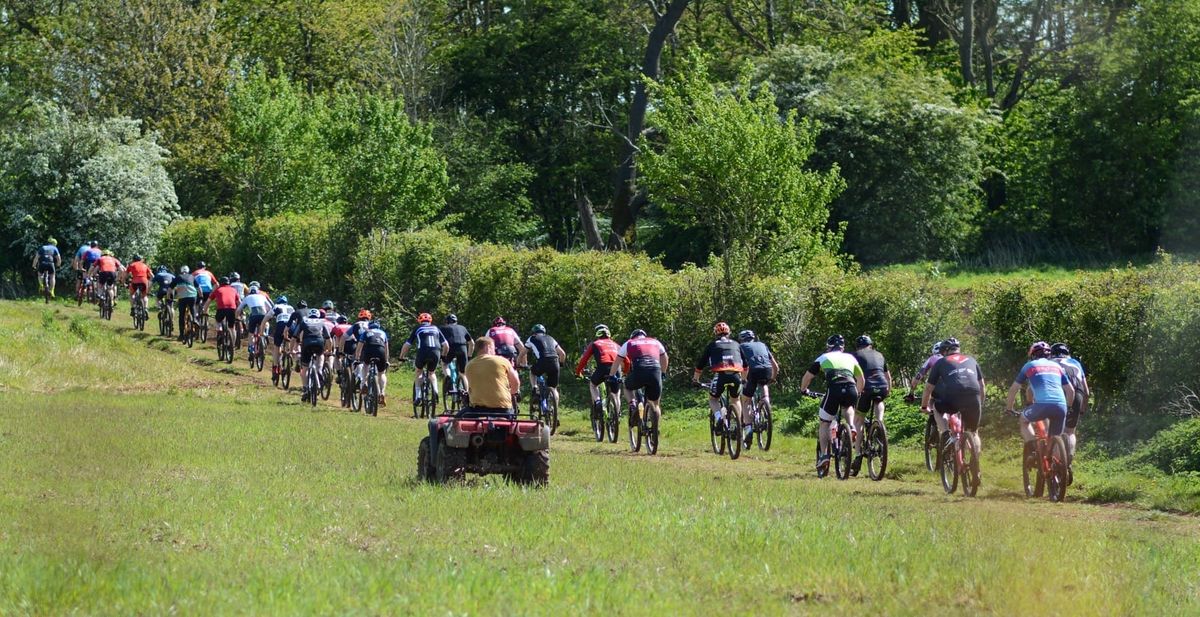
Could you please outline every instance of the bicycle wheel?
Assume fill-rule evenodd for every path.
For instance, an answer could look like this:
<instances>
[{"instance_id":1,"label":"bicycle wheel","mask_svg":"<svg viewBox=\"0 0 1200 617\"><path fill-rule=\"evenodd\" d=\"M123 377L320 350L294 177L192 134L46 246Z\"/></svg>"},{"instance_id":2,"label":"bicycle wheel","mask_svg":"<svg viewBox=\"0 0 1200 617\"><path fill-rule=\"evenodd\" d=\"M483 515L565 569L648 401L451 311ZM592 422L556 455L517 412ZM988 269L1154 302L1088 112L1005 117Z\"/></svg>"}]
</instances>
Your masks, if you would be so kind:
<instances>
[{"instance_id":1,"label":"bicycle wheel","mask_svg":"<svg viewBox=\"0 0 1200 617\"><path fill-rule=\"evenodd\" d=\"M1022 472L1024 491L1027 497L1040 497L1043 493L1044 478L1042 477L1040 456L1037 451L1036 442L1026 442L1023 449L1022 464Z\"/></svg>"},{"instance_id":2,"label":"bicycle wheel","mask_svg":"<svg viewBox=\"0 0 1200 617\"><path fill-rule=\"evenodd\" d=\"M851 436L848 428L845 424L839 423L838 428L838 437L834 455L835 471L838 479L843 480L848 479L850 474L852 451Z\"/></svg>"},{"instance_id":3,"label":"bicycle wheel","mask_svg":"<svg viewBox=\"0 0 1200 617\"><path fill-rule=\"evenodd\" d=\"M652 415L650 415L647 420L646 424L648 429L645 437L647 452L651 455L656 455L658 450L659 442L659 419Z\"/></svg>"},{"instance_id":4,"label":"bicycle wheel","mask_svg":"<svg viewBox=\"0 0 1200 617\"><path fill-rule=\"evenodd\" d=\"M431 418L436 415L437 401L433 386L435 377L432 373L426 373L424 385L423 408L423 417L427 418Z\"/></svg>"},{"instance_id":5,"label":"bicycle wheel","mask_svg":"<svg viewBox=\"0 0 1200 617\"><path fill-rule=\"evenodd\" d=\"M280 370L279 377L282 389L286 391L290 391L290 385L293 368L293 361L290 352L282 352L282 356L280 360Z\"/></svg>"},{"instance_id":6,"label":"bicycle wheel","mask_svg":"<svg viewBox=\"0 0 1200 617\"><path fill-rule=\"evenodd\" d=\"M557 403L552 396L548 396L546 407L548 418L548 422L552 435L556 434L559 424ZM652 450L650 454L654 454Z\"/></svg>"},{"instance_id":7,"label":"bicycle wheel","mask_svg":"<svg viewBox=\"0 0 1200 617\"><path fill-rule=\"evenodd\" d=\"M194 344L196 335L195 330L195 323L187 323L184 327L186 332L185 337L185 342L188 348L192 348Z\"/></svg>"},{"instance_id":8,"label":"bicycle wheel","mask_svg":"<svg viewBox=\"0 0 1200 617\"><path fill-rule=\"evenodd\" d=\"M331 395L332 389L332 381L330 372L323 361L322 363L319 376L320 388L320 395L323 400L328 400Z\"/></svg>"},{"instance_id":9,"label":"bicycle wheel","mask_svg":"<svg viewBox=\"0 0 1200 617\"><path fill-rule=\"evenodd\" d=\"M814 460L818 464L817 468L817 474L818 478L824 478L828 473L828 466L823 468L819 466L820 461L822 454L822 452L818 438L816 445L816 455Z\"/></svg>"},{"instance_id":10,"label":"bicycle wheel","mask_svg":"<svg viewBox=\"0 0 1200 617\"><path fill-rule=\"evenodd\" d=\"M308 401L312 407L316 407L319 394L321 387L319 370L310 363L307 373L306 390L308 394Z\"/></svg>"},{"instance_id":11,"label":"bicycle wheel","mask_svg":"<svg viewBox=\"0 0 1200 617\"><path fill-rule=\"evenodd\" d=\"M964 495L972 497L976 496L979 488L979 483L978 481L980 468L978 454L974 446L973 441L969 441L963 451L964 463L962 477L962 488Z\"/></svg>"},{"instance_id":12,"label":"bicycle wheel","mask_svg":"<svg viewBox=\"0 0 1200 617\"><path fill-rule=\"evenodd\" d=\"M208 313L206 311L200 315L199 331L200 337L200 341L203 343L207 343L209 334Z\"/></svg>"},{"instance_id":13,"label":"bicycle wheel","mask_svg":"<svg viewBox=\"0 0 1200 617\"><path fill-rule=\"evenodd\" d=\"M959 476L959 465L956 454L956 444L953 442L948 442L943 449L941 459L940 473L942 485L947 494L953 494L957 487Z\"/></svg>"},{"instance_id":14,"label":"bicycle wheel","mask_svg":"<svg viewBox=\"0 0 1200 617\"><path fill-rule=\"evenodd\" d=\"M936 458L939 438L936 422L931 412L927 419L924 435L924 449L925 463L928 471L935 471Z\"/></svg>"},{"instance_id":15,"label":"bicycle wheel","mask_svg":"<svg viewBox=\"0 0 1200 617\"><path fill-rule=\"evenodd\" d=\"M867 437L867 442L865 448L868 457L867 462L869 477L874 481L879 481L883 479L887 467L888 457L888 440L885 426L880 422L873 422Z\"/></svg>"},{"instance_id":16,"label":"bicycle wheel","mask_svg":"<svg viewBox=\"0 0 1200 617\"><path fill-rule=\"evenodd\" d=\"M265 351L266 341L261 336L256 344L255 361L255 367L257 372L261 372L264 370L265 358Z\"/></svg>"},{"instance_id":17,"label":"bicycle wheel","mask_svg":"<svg viewBox=\"0 0 1200 617\"><path fill-rule=\"evenodd\" d=\"M591 415L590 419L594 437L597 442L603 442L605 437L606 427L605 429L606 422L605 421L603 404L599 401L593 401L591 411Z\"/></svg>"},{"instance_id":18,"label":"bicycle wheel","mask_svg":"<svg viewBox=\"0 0 1200 617\"><path fill-rule=\"evenodd\" d=\"M377 372L373 367L368 376L368 389L363 398L363 405L368 415L377 417L379 397L377 381Z\"/></svg>"},{"instance_id":19,"label":"bicycle wheel","mask_svg":"<svg viewBox=\"0 0 1200 617\"><path fill-rule=\"evenodd\" d=\"M605 396L606 418L606 432L610 443L616 443L619 438L619 403L611 397Z\"/></svg>"},{"instance_id":20,"label":"bicycle wheel","mask_svg":"<svg viewBox=\"0 0 1200 617\"><path fill-rule=\"evenodd\" d=\"M1065 501L1068 483L1068 458L1065 443L1061 436L1052 437L1050 452L1050 471L1046 480L1046 486L1049 499L1055 502Z\"/></svg>"},{"instance_id":21,"label":"bicycle wheel","mask_svg":"<svg viewBox=\"0 0 1200 617\"><path fill-rule=\"evenodd\" d=\"M713 454L721 455L724 454L725 443L723 436L723 431L718 425L715 415L710 411L709 417L710 423L710 441Z\"/></svg>"},{"instance_id":22,"label":"bicycle wheel","mask_svg":"<svg viewBox=\"0 0 1200 617\"><path fill-rule=\"evenodd\" d=\"M630 450L635 453L640 451L642 438L640 423L641 407L640 403L631 403L629 422L629 440Z\"/></svg>"},{"instance_id":23,"label":"bicycle wheel","mask_svg":"<svg viewBox=\"0 0 1200 617\"><path fill-rule=\"evenodd\" d=\"M742 425L737 413L728 412L726 417L727 423L724 437L728 448L728 454L731 460L736 460L740 455L743 442L743 434Z\"/></svg>"},{"instance_id":24,"label":"bicycle wheel","mask_svg":"<svg viewBox=\"0 0 1200 617\"><path fill-rule=\"evenodd\" d=\"M350 408L356 412L362 410L364 405L364 396L361 390L361 383L352 369L350 372Z\"/></svg>"},{"instance_id":25,"label":"bicycle wheel","mask_svg":"<svg viewBox=\"0 0 1200 617\"><path fill-rule=\"evenodd\" d=\"M770 403L764 400L760 403L755 431L757 444L760 450L765 451L769 451L771 446L773 433L773 420Z\"/></svg>"}]
</instances>

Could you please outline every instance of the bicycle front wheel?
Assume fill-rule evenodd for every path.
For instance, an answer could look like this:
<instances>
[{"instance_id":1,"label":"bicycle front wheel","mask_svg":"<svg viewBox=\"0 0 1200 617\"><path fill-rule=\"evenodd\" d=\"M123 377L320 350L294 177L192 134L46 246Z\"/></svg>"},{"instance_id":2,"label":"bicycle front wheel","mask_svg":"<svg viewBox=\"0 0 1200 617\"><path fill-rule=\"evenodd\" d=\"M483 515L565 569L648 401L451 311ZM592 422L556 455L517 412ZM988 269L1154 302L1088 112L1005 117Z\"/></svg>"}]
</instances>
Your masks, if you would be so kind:
<instances>
[{"instance_id":1,"label":"bicycle front wheel","mask_svg":"<svg viewBox=\"0 0 1200 617\"><path fill-rule=\"evenodd\" d=\"M869 477L874 481L879 481L883 479L887 467L888 457L888 441L885 426L880 422L874 422L868 434L865 448Z\"/></svg>"},{"instance_id":2,"label":"bicycle front wheel","mask_svg":"<svg viewBox=\"0 0 1200 617\"><path fill-rule=\"evenodd\" d=\"M964 495L971 497L976 496L979 488L979 480L978 482L980 468L979 461L979 457L974 445L973 441L969 441L963 452L964 460L962 479L962 486Z\"/></svg>"},{"instance_id":3,"label":"bicycle front wheel","mask_svg":"<svg viewBox=\"0 0 1200 617\"><path fill-rule=\"evenodd\" d=\"M735 460L740 457L743 441L743 433L741 421L737 414L729 411L726 418L727 422L724 438L728 448L728 454L731 460Z\"/></svg>"},{"instance_id":4,"label":"bicycle front wheel","mask_svg":"<svg viewBox=\"0 0 1200 617\"><path fill-rule=\"evenodd\" d=\"M925 463L928 471L935 471L936 456L939 445L939 436L936 422L931 412L928 418L925 426L924 439L924 449Z\"/></svg>"},{"instance_id":5,"label":"bicycle front wheel","mask_svg":"<svg viewBox=\"0 0 1200 617\"><path fill-rule=\"evenodd\" d=\"M834 454L835 472L839 480L845 480L849 478L850 473L852 450L851 436L848 427L843 424L839 423L838 428L837 442L834 446L835 450Z\"/></svg>"},{"instance_id":6,"label":"bicycle front wheel","mask_svg":"<svg viewBox=\"0 0 1200 617\"><path fill-rule=\"evenodd\" d=\"M1068 460L1065 442L1061 436L1052 437L1050 456L1050 472L1047 478L1046 484L1049 500L1056 502L1065 501L1068 482Z\"/></svg>"},{"instance_id":7,"label":"bicycle front wheel","mask_svg":"<svg viewBox=\"0 0 1200 617\"><path fill-rule=\"evenodd\" d=\"M620 405L618 401L610 397L606 397L606 432L610 443L616 443L619 438L619 413Z\"/></svg>"},{"instance_id":8,"label":"bicycle front wheel","mask_svg":"<svg viewBox=\"0 0 1200 617\"><path fill-rule=\"evenodd\" d=\"M957 487L959 476L959 464L956 455L956 444L952 441L946 444L942 451L940 472L942 485L947 494L953 494Z\"/></svg>"}]
</instances>

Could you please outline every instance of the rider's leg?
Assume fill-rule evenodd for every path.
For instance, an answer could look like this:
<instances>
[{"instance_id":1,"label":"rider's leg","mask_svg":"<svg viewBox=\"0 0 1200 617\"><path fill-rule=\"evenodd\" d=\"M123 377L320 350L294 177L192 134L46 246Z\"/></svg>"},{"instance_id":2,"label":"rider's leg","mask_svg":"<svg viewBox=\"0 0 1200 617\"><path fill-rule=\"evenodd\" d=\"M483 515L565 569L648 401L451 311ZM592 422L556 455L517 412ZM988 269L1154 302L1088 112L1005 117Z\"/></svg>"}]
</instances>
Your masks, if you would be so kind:
<instances>
[{"instance_id":1,"label":"rider's leg","mask_svg":"<svg viewBox=\"0 0 1200 617\"><path fill-rule=\"evenodd\" d=\"M708 401L709 403L710 410L714 416L719 420L721 417L721 405L720 398L710 393ZM631 396L630 395L627 391L627 396ZM632 401L632 398L628 399Z\"/></svg>"},{"instance_id":2,"label":"rider's leg","mask_svg":"<svg viewBox=\"0 0 1200 617\"><path fill-rule=\"evenodd\" d=\"M853 405L845 407L845 415L852 432L852 436L857 436L854 440L855 445L858 446L861 442L861 420L855 412L855 407Z\"/></svg>"},{"instance_id":3,"label":"rider's leg","mask_svg":"<svg viewBox=\"0 0 1200 617\"><path fill-rule=\"evenodd\" d=\"M819 425L818 435L819 449L823 456L827 452L828 452L830 444L830 421L820 420Z\"/></svg>"},{"instance_id":4,"label":"rider's leg","mask_svg":"<svg viewBox=\"0 0 1200 617\"><path fill-rule=\"evenodd\" d=\"M1064 433L1064 441L1065 439L1069 459L1074 459L1076 448L1076 427L1067 427Z\"/></svg>"},{"instance_id":5,"label":"rider's leg","mask_svg":"<svg viewBox=\"0 0 1200 617\"><path fill-rule=\"evenodd\" d=\"M423 383L423 373L420 366L418 364L414 376L414 396L419 402L420 398L420 394Z\"/></svg>"},{"instance_id":6,"label":"rider's leg","mask_svg":"<svg viewBox=\"0 0 1200 617\"><path fill-rule=\"evenodd\" d=\"M588 380L589 391L591 396L591 401L596 402L601 400L600 390L600 386L592 383Z\"/></svg>"}]
</instances>

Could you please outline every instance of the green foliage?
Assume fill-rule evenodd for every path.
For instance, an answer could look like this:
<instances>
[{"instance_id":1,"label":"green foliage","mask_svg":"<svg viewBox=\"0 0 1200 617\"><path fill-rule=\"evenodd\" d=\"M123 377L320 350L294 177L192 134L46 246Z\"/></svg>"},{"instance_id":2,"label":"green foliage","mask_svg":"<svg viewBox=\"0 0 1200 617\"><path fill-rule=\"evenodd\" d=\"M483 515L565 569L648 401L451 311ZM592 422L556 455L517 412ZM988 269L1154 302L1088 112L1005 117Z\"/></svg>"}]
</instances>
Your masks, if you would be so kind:
<instances>
[{"instance_id":1,"label":"green foliage","mask_svg":"<svg viewBox=\"0 0 1200 617\"><path fill-rule=\"evenodd\" d=\"M230 217L213 217L204 219L187 219L176 221L165 229L154 253L154 261L158 264L166 264L174 273L182 265L194 266L199 261L211 262L217 272L230 264L221 261L230 262L235 243L235 221Z\"/></svg>"},{"instance_id":2,"label":"green foliage","mask_svg":"<svg viewBox=\"0 0 1200 617\"><path fill-rule=\"evenodd\" d=\"M1142 447L1130 457L1138 464L1149 464L1166 473L1171 474L1186 472L1200 472L1200 417L1174 424L1176 425L1158 433Z\"/></svg>"},{"instance_id":3,"label":"green foliage","mask_svg":"<svg viewBox=\"0 0 1200 617\"><path fill-rule=\"evenodd\" d=\"M447 163L449 175L456 183L447 196L446 217L457 232L476 241L506 244L524 243L532 239L538 226L537 218L527 191L536 173L530 165L519 161L517 154L507 144L511 142L514 129L511 123L497 120L488 122L466 117L456 117L439 124L435 133Z\"/></svg>"},{"instance_id":4,"label":"green foliage","mask_svg":"<svg viewBox=\"0 0 1200 617\"><path fill-rule=\"evenodd\" d=\"M660 89L661 105L649 121L666 135L667 145L658 151L644 141L639 166L650 198L660 204L670 218L683 225L703 229L713 238L722 260L726 285L733 286L735 262L743 262L747 271L758 274L770 274L804 267L818 253L836 246L824 232L830 203L844 186L835 168L825 174L804 170L814 147L816 131L810 122L790 113L781 121L771 93L766 87L754 93L747 75L732 92L710 84L705 64L698 58L692 71Z\"/></svg>"},{"instance_id":5,"label":"green foliage","mask_svg":"<svg viewBox=\"0 0 1200 617\"><path fill-rule=\"evenodd\" d=\"M0 224L15 255L4 257L11 264L25 261L50 236L56 237L64 253L90 239L96 239L125 259L136 253L151 253L166 225L179 216L174 189L164 167L165 154L154 133L143 132L138 121L123 117L97 121L78 118L58 107L36 105L18 129L5 135L0 161L0 199L4 218Z\"/></svg>"}]
</instances>

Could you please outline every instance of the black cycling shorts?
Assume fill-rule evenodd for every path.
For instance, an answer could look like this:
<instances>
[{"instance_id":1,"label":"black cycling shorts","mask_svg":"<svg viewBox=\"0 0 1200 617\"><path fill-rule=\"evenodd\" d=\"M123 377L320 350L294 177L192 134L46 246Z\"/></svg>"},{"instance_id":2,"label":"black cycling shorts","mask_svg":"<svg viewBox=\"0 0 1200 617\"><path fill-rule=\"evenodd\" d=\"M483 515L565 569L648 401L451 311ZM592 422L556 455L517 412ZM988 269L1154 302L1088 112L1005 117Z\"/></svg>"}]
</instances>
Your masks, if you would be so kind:
<instances>
[{"instance_id":1,"label":"black cycling shorts","mask_svg":"<svg viewBox=\"0 0 1200 617\"><path fill-rule=\"evenodd\" d=\"M385 371L389 368L389 363L383 348L376 346L368 346L363 348L362 352L361 361L364 365L369 366L372 361L378 366L380 371Z\"/></svg>"},{"instance_id":2,"label":"black cycling shorts","mask_svg":"<svg viewBox=\"0 0 1200 617\"><path fill-rule=\"evenodd\" d=\"M742 383L740 372L717 372L710 386L710 397L715 398L721 397L722 391L726 391L731 398L736 398Z\"/></svg>"},{"instance_id":3,"label":"black cycling shorts","mask_svg":"<svg viewBox=\"0 0 1200 617\"><path fill-rule=\"evenodd\" d=\"M531 371L534 376L543 376L547 386L553 388L558 387L560 378L560 366L556 359L553 361L539 360L532 366Z\"/></svg>"},{"instance_id":4,"label":"black cycling shorts","mask_svg":"<svg viewBox=\"0 0 1200 617\"><path fill-rule=\"evenodd\" d=\"M52 262L40 262L37 269L38 273L48 272L52 274L56 274L56 265Z\"/></svg>"},{"instance_id":5,"label":"black cycling shorts","mask_svg":"<svg viewBox=\"0 0 1200 617\"><path fill-rule=\"evenodd\" d=\"M215 320L217 325L223 322L231 329L236 327L236 309L216 309Z\"/></svg>"},{"instance_id":6,"label":"black cycling shorts","mask_svg":"<svg viewBox=\"0 0 1200 617\"><path fill-rule=\"evenodd\" d=\"M615 393L617 389L615 385L607 381L611 371L612 363L598 364L590 376L589 380L593 385L598 386L602 383L606 383L606 388L609 393Z\"/></svg>"},{"instance_id":7,"label":"black cycling shorts","mask_svg":"<svg viewBox=\"0 0 1200 617\"><path fill-rule=\"evenodd\" d=\"M252 314L248 317L247 324L248 333L254 333L266 318L266 314Z\"/></svg>"},{"instance_id":8,"label":"black cycling shorts","mask_svg":"<svg viewBox=\"0 0 1200 617\"><path fill-rule=\"evenodd\" d=\"M625 381L625 388L631 391L643 388L646 400L653 402L657 402L661 396L662 390L662 376L660 367L634 366Z\"/></svg>"},{"instance_id":9,"label":"black cycling shorts","mask_svg":"<svg viewBox=\"0 0 1200 617\"><path fill-rule=\"evenodd\" d=\"M444 360L448 365L451 361L455 363L458 373L463 373L468 360L467 349L465 346L451 346L449 354Z\"/></svg>"},{"instance_id":10,"label":"black cycling shorts","mask_svg":"<svg viewBox=\"0 0 1200 617\"><path fill-rule=\"evenodd\" d=\"M874 407L875 403L886 400L890 395L890 391L885 385L873 385L868 383L860 396L856 406L857 410L871 411Z\"/></svg>"},{"instance_id":11,"label":"black cycling shorts","mask_svg":"<svg viewBox=\"0 0 1200 617\"><path fill-rule=\"evenodd\" d=\"M277 347L282 347L286 326L286 322L275 322L272 327L271 332L271 337L273 344Z\"/></svg>"},{"instance_id":12,"label":"black cycling shorts","mask_svg":"<svg viewBox=\"0 0 1200 617\"><path fill-rule=\"evenodd\" d=\"M440 360L440 356L437 350L431 350L421 349L417 351L414 360L414 364L417 369L426 369L432 371L436 370Z\"/></svg>"},{"instance_id":13,"label":"black cycling shorts","mask_svg":"<svg viewBox=\"0 0 1200 617\"><path fill-rule=\"evenodd\" d=\"M748 398L753 396L759 385L764 385L770 382L772 375L772 368L768 367L762 367L760 368L751 368L748 373L742 392L743 396Z\"/></svg>"},{"instance_id":14,"label":"black cycling shorts","mask_svg":"<svg viewBox=\"0 0 1200 617\"><path fill-rule=\"evenodd\" d=\"M101 285L106 285L110 284L115 285L117 273L115 272L102 272L104 271L98 273L98 280Z\"/></svg>"},{"instance_id":15,"label":"black cycling shorts","mask_svg":"<svg viewBox=\"0 0 1200 617\"><path fill-rule=\"evenodd\" d=\"M949 414L958 413L961 417L964 430L974 432L978 430L982 414L981 403L978 393L966 392L959 393L946 393L941 396L936 407L938 413Z\"/></svg>"},{"instance_id":16,"label":"black cycling shorts","mask_svg":"<svg viewBox=\"0 0 1200 617\"><path fill-rule=\"evenodd\" d=\"M838 383L830 385L820 407L819 414L819 420L826 422L832 422L836 417L840 409L846 407L853 407L858 402L859 394L855 383Z\"/></svg>"},{"instance_id":17,"label":"black cycling shorts","mask_svg":"<svg viewBox=\"0 0 1200 617\"><path fill-rule=\"evenodd\" d=\"M1080 394L1076 394L1076 399L1073 405L1070 406L1066 417L1066 428L1071 429L1075 429L1078 424L1079 418L1081 414L1081 404L1079 401Z\"/></svg>"},{"instance_id":18,"label":"black cycling shorts","mask_svg":"<svg viewBox=\"0 0 1200 617\"><path fill-rule=\"evenodd\" d=\"M302 344L301 351L300 366L306 367L314 356L322 354L325 346L323 341L313 342L306 341Z\"/></svg>"}]
</instances>

